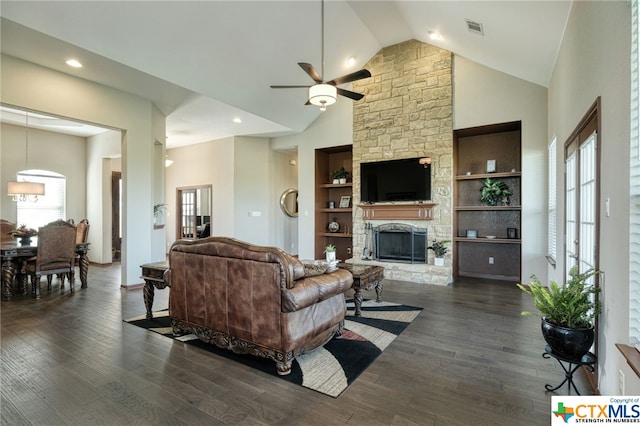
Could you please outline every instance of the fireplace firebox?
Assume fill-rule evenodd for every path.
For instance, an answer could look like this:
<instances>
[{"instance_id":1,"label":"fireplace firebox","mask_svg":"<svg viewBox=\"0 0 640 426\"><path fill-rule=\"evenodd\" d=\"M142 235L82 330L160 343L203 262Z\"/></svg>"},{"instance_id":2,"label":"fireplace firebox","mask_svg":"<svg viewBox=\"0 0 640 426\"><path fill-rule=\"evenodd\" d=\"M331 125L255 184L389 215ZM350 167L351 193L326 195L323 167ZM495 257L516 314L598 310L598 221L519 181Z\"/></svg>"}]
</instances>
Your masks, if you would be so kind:
<instances>
[{"instance_id":1,"label":"fireplace firebox","mask_svg":"<svg viewBox=\"0 0 640 426\"><path fill-rule=\"evenodd\" d=\"M381 261L406 262L409 263L427 263L427 229L399 223L386 223L373 228L373 235L375 243L374 254L375 259Z\"/></svg>"}]
</instances>

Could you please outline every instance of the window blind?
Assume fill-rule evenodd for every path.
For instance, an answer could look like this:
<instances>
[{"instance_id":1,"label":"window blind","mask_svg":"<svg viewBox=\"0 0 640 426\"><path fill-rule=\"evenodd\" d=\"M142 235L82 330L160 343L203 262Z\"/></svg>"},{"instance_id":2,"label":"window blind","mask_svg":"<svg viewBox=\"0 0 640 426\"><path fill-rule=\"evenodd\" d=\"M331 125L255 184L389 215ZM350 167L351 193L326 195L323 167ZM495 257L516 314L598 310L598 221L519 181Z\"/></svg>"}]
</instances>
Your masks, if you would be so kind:
<instances>
[{"instance_id":1,"label":"window blind","mask_svg":"<svg viewBox=\"0 0 640 426\"><path fill-rule=\"evenodd\" d=\"M58 219L66 219L66 178L56 173L42 170L28 170L17 173L17 181L26 181L42 183L45 185L45 196L39 196L37 201L30 200L17 202L17 223L20 225L25 225L36 229Z\"/></svg>"},{"instance_id":2,"label":"window blind","mask_svg":"<svg viewBox=\"0 0 640 426\"><path fill-rule=\"evenodd\" d=\"M640 69L639 46L639 37L638 0L632 0L632 32L631 67L631 101L630 158L630 221L629 228L630 232L629 263L629 344L640 344L640 133L639 129L640 115L640 88L639 77Z\"/></svg>"},{"instance_id":3,"label":"window blind","mask_svg":"<svg viewBox=\"0 0 640 426\"><path fill-rule=\"evenodd\" d=\"M554 262L557 254L557 242L556 237L557 221L557 203L556 199L557 195L557 175L556 177L557 167L556 138L554 137L548 149L549 158L548 175L548 255Z\"/></svg>"}]
</instances>

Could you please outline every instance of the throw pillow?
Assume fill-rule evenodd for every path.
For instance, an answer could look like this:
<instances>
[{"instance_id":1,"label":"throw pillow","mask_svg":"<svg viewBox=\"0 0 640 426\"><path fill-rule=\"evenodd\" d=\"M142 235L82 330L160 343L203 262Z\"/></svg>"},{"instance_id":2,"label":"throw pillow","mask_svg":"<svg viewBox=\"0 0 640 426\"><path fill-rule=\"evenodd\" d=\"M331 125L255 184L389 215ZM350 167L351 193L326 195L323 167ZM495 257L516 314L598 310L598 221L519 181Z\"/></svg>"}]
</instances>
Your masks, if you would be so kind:
<instances>
[{"instance_id":1,"label":"throw pillow","mask_svg":"<svg viewBox=\"0 0 640 426\"><path fill-rule=\"evenodd\" d=\"M306 277L321 275L325 273L328 269L330 265L325 262L321 261L307 260L301 260L304 267Z\"/></svg>"}]
</instances>

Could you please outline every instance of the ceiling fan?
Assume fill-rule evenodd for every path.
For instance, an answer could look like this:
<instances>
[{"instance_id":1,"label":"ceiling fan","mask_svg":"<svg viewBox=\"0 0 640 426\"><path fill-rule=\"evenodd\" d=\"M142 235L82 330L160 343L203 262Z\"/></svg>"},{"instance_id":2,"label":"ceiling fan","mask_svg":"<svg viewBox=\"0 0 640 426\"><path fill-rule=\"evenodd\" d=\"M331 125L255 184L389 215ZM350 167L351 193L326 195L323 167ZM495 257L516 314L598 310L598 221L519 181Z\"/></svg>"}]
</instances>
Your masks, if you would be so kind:
<instances>
[{"instance_id":1,"label":"ceiling fan","mask_svg":"<svg viewBox=\"0 0 640 426\"><path fill-rule=\"evenodd\" d=\"M367 70L363 69L329 81L323 80L324 70L324 0L321 0L321 73L320 75L310 63L297 63L313 80L317 84L311 85L271 85L270 87L275 89L302 88L309 88L309 98L305 105L314 105L319 106L321 111L325 111L327 106L336 102L337 94L341 95L354 100L360 100L365 96L363 94L336 87L339 85L371 77L371 73Z\"/></svg>"}]
</instances>

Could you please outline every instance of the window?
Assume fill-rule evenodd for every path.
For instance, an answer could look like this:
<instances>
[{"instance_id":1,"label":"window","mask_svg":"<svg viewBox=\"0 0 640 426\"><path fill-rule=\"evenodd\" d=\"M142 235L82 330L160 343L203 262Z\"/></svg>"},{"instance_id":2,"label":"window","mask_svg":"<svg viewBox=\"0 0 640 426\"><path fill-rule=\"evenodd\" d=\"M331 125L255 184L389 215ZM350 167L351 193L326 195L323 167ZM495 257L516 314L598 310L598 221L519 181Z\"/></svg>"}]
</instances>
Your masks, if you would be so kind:
<instances>
[{"instance_id":1,"label":"window","mask_svg":"<svg viewBox=\"0 0 640 426\"><path fill-rule=\"evenodd\" d=\"M17 225L25 225L36 229L58 219L65 219L66 215L66 179L64 176L54 172L42 170L26 170L17 173L17 181L25 181L36 182L45 184L45 196L39 196L37 201L30 200L17 202Z\"/></svg>"},{"instance_id":2,"label":"window","mask_svg":"<svg viewBox=\"0 0 640 426\"><path fill-rule=\"evenodd\" d=\"M556 208L557 200L556 201L557 193L557 178L556 174L557 168L556 163L557 159L556 146L556 138L554 137L548 149L549 158L548 173L548 259L551 264L555 266L555 261L557 254L556 231L557 233L557 206Z\"/></svg>"},{"instance_id":3,"label":"window","mask_svg":"<svg viewBox=\"0 0 640 426\"><path fill-rule=\"evenodd\" d=\"M629 263L629 335L629 341L630 345L640 344L640 133L639 129L640 121L640 84L639 79L640 69L639 46L639 33L638 0L632 0L632 32L631 67L631 103L630 160L630 219L629 228L630 232Z\"/></svg>"}]
</instances>

